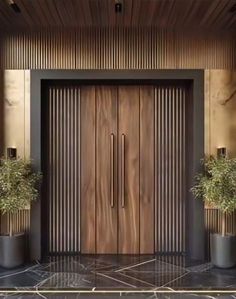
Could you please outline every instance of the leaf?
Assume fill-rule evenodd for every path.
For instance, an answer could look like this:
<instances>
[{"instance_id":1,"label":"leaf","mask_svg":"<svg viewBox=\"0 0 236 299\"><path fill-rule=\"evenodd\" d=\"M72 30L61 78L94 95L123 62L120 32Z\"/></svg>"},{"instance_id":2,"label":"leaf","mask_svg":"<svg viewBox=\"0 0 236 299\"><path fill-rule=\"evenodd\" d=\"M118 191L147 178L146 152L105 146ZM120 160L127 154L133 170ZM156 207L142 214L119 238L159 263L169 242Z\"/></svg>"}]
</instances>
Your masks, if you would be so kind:
<instances>
[{"instance_id":1,"label":"leaf","mask_svg":"<svg viewBox=\"0 0 236 299\"><path fill-rule=\"evenodd\" d=\"M11 213L15 213L19 210L23 209L33 201L36 200L39 194L39 185L42 175L38 172L33 172L32 167L31 161L27 161L20 159L12 160L3 158L0 162L0 210L2 214Z\"/></svg>"},{"instance_id":2,"label":"leaf","mask_svg":"<svg viewBox=\"0 0 236 299\"><path fill-rule=\"evenodd\" d=\"M209 204L214 206L223 212L229 213L233 212L236 208L236 159L234 158L221 157L217 158L210 156L202 160L203 169L196 177L196 184L190 189L196 198L201 198Z\"/></svg>"}]
</instances>

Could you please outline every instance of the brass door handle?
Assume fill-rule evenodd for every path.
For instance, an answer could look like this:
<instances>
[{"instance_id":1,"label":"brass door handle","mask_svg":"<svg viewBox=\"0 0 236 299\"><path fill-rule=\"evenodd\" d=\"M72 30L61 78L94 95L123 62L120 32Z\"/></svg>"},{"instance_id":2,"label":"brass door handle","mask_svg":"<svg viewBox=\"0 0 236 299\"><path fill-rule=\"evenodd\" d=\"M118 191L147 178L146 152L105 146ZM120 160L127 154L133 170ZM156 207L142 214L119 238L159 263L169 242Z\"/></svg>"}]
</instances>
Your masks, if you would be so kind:
<instances>
[{"instance_id":1,"label":"brass door handle","mask_svg":"<svg viewBox=\"0 0 236 299\"><path fill-rule=\"evenodd\" d=\"M113 209L114 206L114 134L111 134L110 137L110 204Z\"/></svg>"},{"instance_id":2,"label":"brass door handle","mask_svg":"<svg viewBox=\"0 0 236 299\"><path fill-rule=\"evenodd\" d=\"M125 206L125 134L122 134L121 143L122 150L121 157L121 205L123 209Z\"/></svg>"}]
</instances>

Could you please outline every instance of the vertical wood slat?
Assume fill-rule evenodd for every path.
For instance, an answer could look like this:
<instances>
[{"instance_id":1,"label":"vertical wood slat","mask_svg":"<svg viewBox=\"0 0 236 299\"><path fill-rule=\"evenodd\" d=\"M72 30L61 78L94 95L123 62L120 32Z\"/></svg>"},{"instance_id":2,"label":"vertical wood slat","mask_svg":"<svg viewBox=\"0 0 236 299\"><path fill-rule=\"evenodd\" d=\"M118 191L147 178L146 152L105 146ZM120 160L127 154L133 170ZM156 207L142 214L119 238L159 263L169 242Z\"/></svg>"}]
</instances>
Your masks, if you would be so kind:
<instances>
[{"instance_id":1,"label":"vertical wood slat","mask_svg":"<svg viewBox=\"0 0 236 299\"><path fill-rule=\"evenodd\" d=\"M48 197L49 223L49 237L48 241L49 249L49 253L78 252L79 250L80 235L79 216L80 211L79 208L80 194L79 173L80 148L79 141L80 119L80 91L78 87L65 87L51 86L49 89L48 109L49 113L49 119L48 123L49 127L48 144L49 161L47 166L49 194Z\"/></svg>"},{"instance_id":2,"label":"vertical wood slat","mask_svg":"<svg viewBox=\"0 0 236 299\"><path fill-rule=\"evenodd\" d=\"M185 169L185 94L185 88L181 86L158 86L155 91L156 113L155 125L156 127L156 168L155 166L156 200L157 229L156 236L156 251L160 253L183 253L186 251L185 244Z\"/></svg>"},{"instance_id":3,"label":"vertical wood slat","mask_svg":"<svg viewBox=\"0 0 236 299\"><path fill-rule=\"evenodd\" d=\"M236 47L236 40L230 35L223 35L186 34L154 28L108 28L88 28L72 29L68 30L62 29L48 31L22 32L8 33L0 35L0 55L1 59L0 66L3 69L154 69L209 68L233 69L236 65L235 51Z\"/></svg>"}]
</instances>

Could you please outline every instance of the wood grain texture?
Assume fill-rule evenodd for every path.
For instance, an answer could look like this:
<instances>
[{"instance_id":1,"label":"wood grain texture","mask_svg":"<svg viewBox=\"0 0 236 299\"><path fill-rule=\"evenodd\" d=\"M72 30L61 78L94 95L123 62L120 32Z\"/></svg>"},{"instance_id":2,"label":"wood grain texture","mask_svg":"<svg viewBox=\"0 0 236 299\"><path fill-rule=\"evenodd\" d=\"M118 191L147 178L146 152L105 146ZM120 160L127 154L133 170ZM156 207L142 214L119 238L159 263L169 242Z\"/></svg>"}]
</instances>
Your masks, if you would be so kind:
<instances>
[{"instance_id":1,"label":"wood grain texture","mask_svg":"<svg viewBox=\"0 0 236 299\"><path fill-rule=\"evenodd\" d=\"M50 0L31 1L27 0L15 0L21 10L21 14L17 15L14 12L9 6L7 1L0 1L0 28L5 30L10 29L40 28L71 27L117 26L121 27L124 26L156 26L161 28L165 27L173 29L185 27L192 29L196 28L204 30L206 29L217 30L222 29L235 30L236 20L229 11L235 2L234 0L174 0L170 1L156 0L123 0L123 13L119 14L115 14L114 5L114 0L58 0L54 1Z\"/></svg>"},{"instance_id":2,"label":"wood grain texture","mask_svg":"<svg viewBox=\"0 0 236 299\"><path fill-rule=\"evenodd\" d=\"M118 119L117 100L117 88L110 86L96 86L96 103L97 107L96 109L97 113L96 118L96 233L96 253L111 253L116 254L118 241L117 218L118 205L117 198L117 123ZM113 161L111 161L111 133L114 137ZM113 176L114 174L113 183L113 190L111 190L111 166L114 162ZM111 192L113 192L113 197L114 205L112 208L111 197Z\"/></svg>"},{"instance_id":3,"label":"wood grain texture","mask_svg":"<svg viewBox=\"0 0 236 299\"><path fill-rule=\"evenodd\" d=\"M81 253L96 253L96 211L96 154L95 152L96 136L95 132L96 114L95 87L88 86L88 87L83 86L81 89L81 233Z\"/></svg>"},{"instance_id":4,"label":"wood grain texture","mask_svg":"<svg viewBox=\"0 0 236 299\"><path fill-rule=\"evenodd\" d=\"M155 232L154 215L154 146L154 86L141 86L140 89L140 254L154 254L154 236Z\"/></svg>"},{"instance_id":5,"label":"wood grain texture","mask_svg":"<svg viewBox=\"0 0 236 299\"><path fill-rule=\"evenodd\" d=\"M139 236L140 232L139 227L139 107L139 87L133 86L120 86L119 91L119 161L121 161L122 152L121 145L121 137L123 133L125 136L125 152L124 156L125 162L125 174L124 178L125 198L125 204L123 209L121 206L121 187L119 191L119 253L125 254L126 253L139 254ZM121 168L119 165L119 177L121 180Z\"/></svg>"},{"instance_id":6,"label":"wood grain texture","mask_svg":"<svg viewBox=\"0 0 236 299\"><path fill-rule=\"evenodd\" d=\"M119 69L200 69L234 69L236 65L235 49L236 43L235 37L227 33L210 34L206 32L202 33L181 33L164 29L159 29L154 27L148 28L135 28L98 28L62 29L19 32L2 32L0 36L0 68L5 69Z\"/></svg>"}]
</instances>

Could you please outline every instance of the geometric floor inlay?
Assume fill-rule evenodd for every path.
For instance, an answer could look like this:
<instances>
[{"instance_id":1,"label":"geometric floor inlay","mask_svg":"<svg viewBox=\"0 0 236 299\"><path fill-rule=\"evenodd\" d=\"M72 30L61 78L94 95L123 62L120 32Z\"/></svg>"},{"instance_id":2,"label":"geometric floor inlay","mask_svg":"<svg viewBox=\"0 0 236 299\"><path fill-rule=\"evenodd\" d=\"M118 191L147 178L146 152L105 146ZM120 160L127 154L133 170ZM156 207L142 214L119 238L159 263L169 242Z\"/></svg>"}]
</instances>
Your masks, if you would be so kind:
<instances>
[{"instance_id":1,"label":"geometric floor inlay","mask_svg":"<svg viewBox=\"0 0 236 299\"><path fill-rule=\"evenodd\" d=\"M115 298L126 297L131 299L136 298L227 298L232 298L236 299L236 269L218 269L214 267L208 262L191 261L184 257L176 257L172 256L164 257L147 255L145 256L104 256L106 255L92 256L86 256L58 257L50 257L41 262L36 263L13 270L6 270L0 267L0 297L7 298L78 298L86 298L97 295L93 298ZM218 294L219 289L229 293L225 294ZM57 291L59 294L48 294L52 290ZM192 294L188 293L175 293L182 291L192 292ZM12 294L16 289L20 294ZM9 293L3 291L7 289ZM74 293L68 293L74 290Z\"/></svg>"}]
</instances>

